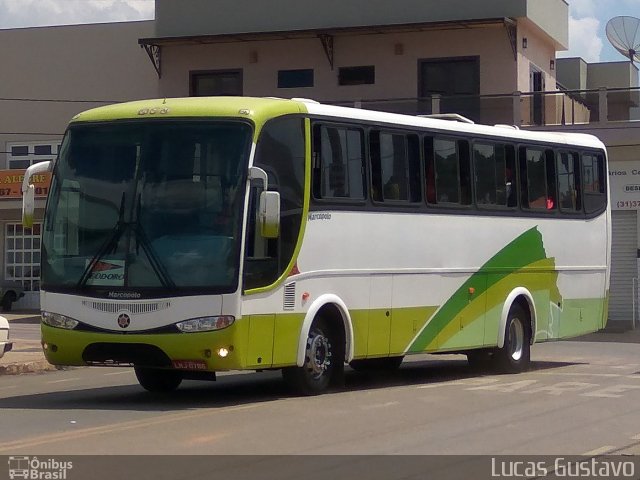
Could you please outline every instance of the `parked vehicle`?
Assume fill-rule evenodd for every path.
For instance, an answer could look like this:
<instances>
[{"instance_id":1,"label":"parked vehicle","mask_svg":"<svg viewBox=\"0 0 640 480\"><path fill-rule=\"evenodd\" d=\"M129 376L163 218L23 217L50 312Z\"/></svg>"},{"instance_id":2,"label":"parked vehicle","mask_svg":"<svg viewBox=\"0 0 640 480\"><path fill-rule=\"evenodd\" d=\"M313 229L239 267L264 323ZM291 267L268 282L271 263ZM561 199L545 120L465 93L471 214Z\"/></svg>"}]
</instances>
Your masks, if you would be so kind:
<instances>
[{"instance_id":1,"label":"parked vehicle","mask_svg":"<svg viewBox=\"0 0 640 480\"><path fill-rule=\"evenodd\" d=\"M5 282L0 284L0 306L5 313L12 310L12 304L20 298L24 296L24 291L23 287L20 283L16 282Z\"/></svg>"},{"instance_id":2,"label":"parked vehicle","mask_svg":"<svg viewBox=\"0 0 640 480\"><path fill-rule=\"evenodd\" d=\"M8 320L4 317L0 316L0 358L7 352L12 349L12 344L9 340L9 324Z\"/></svg>"}]
</instances>

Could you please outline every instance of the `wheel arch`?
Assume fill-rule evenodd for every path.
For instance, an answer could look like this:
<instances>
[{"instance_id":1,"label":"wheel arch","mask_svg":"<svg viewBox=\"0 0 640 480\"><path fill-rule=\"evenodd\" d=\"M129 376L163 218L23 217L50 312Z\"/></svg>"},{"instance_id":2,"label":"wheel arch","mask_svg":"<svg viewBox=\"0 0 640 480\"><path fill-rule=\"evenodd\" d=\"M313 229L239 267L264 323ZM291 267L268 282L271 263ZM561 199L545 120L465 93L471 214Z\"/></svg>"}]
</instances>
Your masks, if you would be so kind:
<instances>
[{"instance_id":1,"label":"wheel arch","mask_svg":"<svg viewBox=\"0 0 640 480\"><path fill-rule=\"evenodd\" d=\"M303 321L299 336L296 360L296 365L301 368L304 364L307 338L313 322L320 312L326 312L330 322L341 323L343 333L345 341L344 349L345 355L344 361L349 362L353 359L354 345L354 340L352 320L346 305L339 297L333 294L325 294L316 299L311 305L308 310Z\"/></svg>"},{"instance_id":2,"label":"wheel arch","mask_svg":"<svg viewBox=\"0 0 640 480\"><path fill-rule=\"evenodd\" d=\"M523 287L518 287L511 291L505 300L502 309L498 331L498 340L497 344L498 348L502 348L504 346L506 326L510 308L516 303L520 304L522 308L526 310L529 315L530 325L530 344L534 344L537 321L537 317L535 305L531 292L527 289Z\"/></svg>"}]
</instances>

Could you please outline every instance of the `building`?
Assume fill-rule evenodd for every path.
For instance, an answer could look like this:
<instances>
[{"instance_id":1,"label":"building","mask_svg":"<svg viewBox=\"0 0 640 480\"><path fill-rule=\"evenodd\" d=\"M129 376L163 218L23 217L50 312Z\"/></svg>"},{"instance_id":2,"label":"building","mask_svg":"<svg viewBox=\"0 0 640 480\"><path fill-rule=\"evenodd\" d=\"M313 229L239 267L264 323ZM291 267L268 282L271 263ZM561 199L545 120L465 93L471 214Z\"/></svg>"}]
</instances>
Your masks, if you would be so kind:
<instances>
[{"instance_id":1,"label":"building","mask_svg":"<svg viewBox=\"0 0 640 480\"><path fill-rule=\"evenodd\" d=\"M378 99L395 99L395 105L386 104L382 107L414 113L417 97L440 95L442 109L452 109L484 123L490 123L512 110L511 99L502 97L505 93L543 91L549 86L555 89L555 53L568 45L568 8L565 0L399 0L391 11L385 0L360 0L316 2L309 0L244 1L243 15L237 15L238 4L232 0L188 0L180 2L156 0L156 36L139 40L154 58L158 72L160 93L165 96L210 95L228 94L258 96L307 97L323 101L353 103ZM429 101L418 106L426 114L434 108ZM530 114L542 118L541 104ZM279 15L270 14L276 8Z\"/></svg>"},{"instance_id":2,"label":"building","mask_svg":"<svg viewBox=\"0 0 640 480\"><path fill-rule=\"evenodd\" d=\"M583 106L590 114L590 118L574 124L544 127L597 135L607 146L609 155L609 170L612 216L612 266L609 307L610 326L626 327L630 321L635 325L638 321L638 254L640 246L638 211L640 207L640 120L639 112L640 94L638 68L628 61L589 64L578 58L558 59L557 66L558 79L564 89L569 92L572 102Z\"/></svg>"},{"instance_id":3,"label":"building","mask_svg":"<svg viewBox=\"0 0 640 480\"><path fill-rule=\"evenodd\" d=\"M0 238L2 281L20 281L28 292L15 306L25 308L39 306L39 273L41 224L49 177L36 184L38 197L36 220L33 229L23 229L21 223L21 182L24 169L33 163L55 158L67 124L76 113L102 104L158 96L157 78L144 50L138 46L138 39L152 34L154 22L130 22L122 23L11 29L0 30L0 107L3 113L0 117L0 169L0 206Z\"/></svg>"},{"instance_id":4,"label":"building","mask_svg":"<svg viewBox=\"0 0 640 480\"><path fill-rule=\"evenodd\" d=\"M221 0L214 3L203 0L184 0L178 5L170 0L156 0L156 35L139 40L151 55L159 77L159 92L164 96L209 95L223 94L312 98L327 102L415 114L456 112L483 123L505 123L527 128L564 129L596 134L609 146L612 173L627 172L628 179L640 171L637 154L640 136L638 117L638 70L627 62L608 64L588 64L580 59L556 59L556 53L568 46L568 4L563 0L430 0L399 0L391 12L384 0L360 0L317 2L309 0L245 1L242 15L237 15L237 2ZM613 265L610 318L612 325L626 326L635 319L638 237L637 209L640 204L638 193L618 193L616 180L626 176L612 176L613 205Z\"/></svg>"},{"instance_id":5,"label":"building","mask_svg":"<svg viewBox=\"0 0 640 480\"><path fill-rule=\"evenodd\" d=\"M10 87L0 97L74 99L68 103L7 102L17 113L19 123L0 127L0 140L8 154L0 154L0 164L22 168L34 159L53 155L67 119L78 111L103 102L155 96L245 95L312 98L324 102L415 114L458 112L482 124L507 123L523 128L564 129L596 134L609 146L612 175L614 241L610 324L625 326L635 318L638 238L638 192L625 190L640 169L638 117L638 70L627 62L589 65L580 59L557 59L555 54L568 46L568 6L566 0L398 0L391 9L385 0L244 0L240 16L238 2L231 0L156 0L155 22L2 31L4 43L18 45L21 53L1 52L9 58L3 65L15 65L0 72L0 86L8 76ZM18 277L10 268L18 252L9 240L18 233L19 205L17 200L0 200L4 231L4 279L11 274L37 288L35 272L32 277ZM22 69L30 79L47 77L48 83L37 82L24 94ZM29 54L43 60L43 65L27 61ZM18 133L22 127L28 135L5 136L2 132ZM35 269L35 249L30 255ZM51 151L43 140L51 141ZM68 51L60 45L72 45ZM92 48L78 48L85 43Z\"/></svg>"}]
</instances>

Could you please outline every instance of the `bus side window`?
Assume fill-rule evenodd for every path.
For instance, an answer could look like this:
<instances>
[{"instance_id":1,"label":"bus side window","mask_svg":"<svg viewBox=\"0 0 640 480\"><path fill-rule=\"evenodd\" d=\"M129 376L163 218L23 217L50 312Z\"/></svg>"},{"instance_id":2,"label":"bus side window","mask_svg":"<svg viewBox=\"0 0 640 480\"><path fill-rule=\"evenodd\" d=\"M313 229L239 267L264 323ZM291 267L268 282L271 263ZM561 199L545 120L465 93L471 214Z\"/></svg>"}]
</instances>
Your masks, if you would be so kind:
<instances>
[{"instance_id":1,"label":"bus side window","mask_svg":"<svg viewBox=\"0 0 640 480\"><path fill-rule=\"evenodd\" d=\"M313 196L317 199L337 200L341 199L354 200L365 200L364 153L364 135L362 129L355 129L322 125L314 125L313 142Z\"/></svg>"},{"instance_id":2,"label":"bus side window","mask_svg":"<svg viewBox=\"0 0 640 480\"><path fill-rule=\"evenodd\" d=\"M476 202L481 208L485 206L492 207L517 207L515 172L515 161L512 147L508 145L476 142L473 148L474 162Z\"/></svg>"},{"instance_id":3,"label":"bus side window","mask_svg":"<svg viewBox=\"0 0 640 480\"><path fill-rule=\"evenodd\" d=\"M554 158L553 151L540 148L522 147L520 158L521 174L522 196L522 205L526 208L533 210L551 211L556 209L556 196Z\"/></svg>"},{"instance_id":4,"label":"bus side window","mask_svg":"<svg viewBox=\"0 0 640 480\"><path fill-rule=\"evenodd\" d=\"M374 201L409 202L421 202L420 171L420 162L417 136L400 133L390 133L373 131L370 136L371 167L372 185L372 197Z\"/></svg>"},{"instance_id":5,"label":"bus side window","mask_svg":"<svg viewBox=\"0 0 640 480\"><path fill-rule=\"evenodd\" d=\"M257 143L254 164L267 172L269 181L268 190L280 192L280 233L278 239L265 239L260 234L260 230L257 226L257 205L261 190L260 186L251 185L244 272L244 290L272 285L281 276L286 273L293 256L300 232L304 202L305 143L304 136L304 119L290 117L272 119L264 126Z\"/></svg>"},{"instance_id":6,"label":"bus side window","mask_svg":"<svg viewBox=\"0 0 640 480\"><path fill-rule=\"evenodd\" d=\"M583 176L582 180L584 196L584 204L586 213L593 213L598 211L605 207L607 202L606 193L606 177L604 169L604 157L600 154L587 153L582 155L582 168Z\"/></svg>"},{"instance_id":7,"label":"bus side window","mask_svg":"<svg viewBox=\"0 0 640 480\"><path fill-rule=\"evenodd\" d=\"M460 205L468 206L472 204L471 169L469 146L468 141L437 137L433 141L432 154L428 150L429 142L425 142L425 157L427 161L426 179L427 183L427 199L430 204L443 204L451 206ZM433 193L430 185L432 178L435 185L435 191Z\"/></svg>"},{"instance_id":8,"label":"bus side window","mask_svg":"<svg viewBox=\"0 0 640 480\"><path fill-rule=\"evenodd\" d=\"M579 160L576 153L565 152L561 151L556 154L556 167L558 182L558 202L560 210L565 213L575 213L582 210Z\"/></svg>"},{"instance_id":9,"label":"bus side window","mask_svg":"<svg viewBox=\"0 0 640 480\"><path fill-rule=\"evenodd\" d=\"M425 162L425 194L427 202L432 205L437 203L436 196L435 166L434 149L434 139L431 137L424 137L423 149Z\"/></svg>"}]
</instances>

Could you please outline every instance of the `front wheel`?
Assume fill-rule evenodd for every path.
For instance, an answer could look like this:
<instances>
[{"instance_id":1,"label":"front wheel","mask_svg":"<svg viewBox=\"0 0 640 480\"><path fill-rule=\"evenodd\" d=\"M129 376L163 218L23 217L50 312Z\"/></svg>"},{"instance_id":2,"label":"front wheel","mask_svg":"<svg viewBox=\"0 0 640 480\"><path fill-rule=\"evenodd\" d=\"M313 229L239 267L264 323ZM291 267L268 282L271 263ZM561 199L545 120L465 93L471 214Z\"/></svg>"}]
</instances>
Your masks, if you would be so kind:
<instances>
[{"instance_id":1,"label":"front wheel","mask_svg":"<svg viewBox=\"0 0 640 480\"><path fill-rule=\"evenodd\" d=\"M305 361L303 367L287 367L282 370L284 380L295 392L305 395L316 395L326 390L329 386L334 375L338 372L343 360L339 354L341 350L335 337L324 320L320 318L313 322L306 342Z\"/></svg>"},{"instance_id":2,"label":"front wheel","mask_svg":"<svg viewBox=\"0 0 640 480\"><path fill-rule=\"evenodd\" d=\"M495 359L500 370L506 373L515 373L524 371L528 369L530 364L530 321L529 316L519 304L513 304L510 310L506 324L504 343L503 347L497 350L495 354Z\"/></svg>"},{"instance_id":3,"label":"front wheel","mask_svg":"<svg viewBox=\"0 0 640 480\"><path fill-rule=\"evenodd\" d=\"M134 367L135 373L139 383L145 390L155 393L167 393L176 390L182 382L182 376L179 372L172 370L167 370L143 367Z\"/></svg>"}]
</instances>

